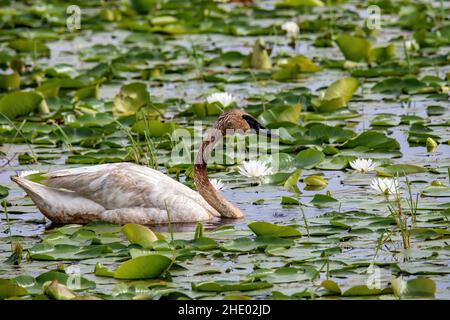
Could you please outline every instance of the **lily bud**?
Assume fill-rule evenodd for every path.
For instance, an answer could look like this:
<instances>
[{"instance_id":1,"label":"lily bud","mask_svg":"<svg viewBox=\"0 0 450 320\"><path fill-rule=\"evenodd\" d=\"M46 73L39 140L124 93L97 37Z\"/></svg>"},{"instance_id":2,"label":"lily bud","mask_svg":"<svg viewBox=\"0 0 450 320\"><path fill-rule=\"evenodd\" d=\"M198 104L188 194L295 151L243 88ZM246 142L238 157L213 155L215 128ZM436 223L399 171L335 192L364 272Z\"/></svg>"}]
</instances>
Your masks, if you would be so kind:
<instances>
[{"instance_id":1,"label":"lily bud","mask_svg":"<svg viewBox=\"0 0 450 320\"><path fill-rule=\"evenodd\" d=\"M437 148L438 144L435 140L430 137L428 137L426 141L426 145L428 153L429 152L434 152Z\"/></svg>"}]
</instances>

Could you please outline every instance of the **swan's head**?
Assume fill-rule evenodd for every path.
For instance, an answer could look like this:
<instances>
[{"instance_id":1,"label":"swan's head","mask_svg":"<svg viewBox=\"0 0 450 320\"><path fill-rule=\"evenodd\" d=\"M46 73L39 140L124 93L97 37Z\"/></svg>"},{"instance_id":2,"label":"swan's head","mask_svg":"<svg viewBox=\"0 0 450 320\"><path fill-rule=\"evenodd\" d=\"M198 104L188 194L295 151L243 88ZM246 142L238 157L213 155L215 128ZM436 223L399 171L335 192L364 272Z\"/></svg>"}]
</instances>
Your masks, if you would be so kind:
<instances>
[{"instance_id":1,"label":"swan's head","mask_svg":"<svg viewBox=\"0 0 450 320\"><path fill-rule=\"evenodd\" d=\"M218 119L214 125L214 129L220 130L223 135L230 131L238 133L247 133L254 132L257 134L264 135L270 137L272 136L272 133L258 122L254 117L243 111L239 109L232 109L227 111L226 111L219 116Z\"/></svg>"}]
</instances>

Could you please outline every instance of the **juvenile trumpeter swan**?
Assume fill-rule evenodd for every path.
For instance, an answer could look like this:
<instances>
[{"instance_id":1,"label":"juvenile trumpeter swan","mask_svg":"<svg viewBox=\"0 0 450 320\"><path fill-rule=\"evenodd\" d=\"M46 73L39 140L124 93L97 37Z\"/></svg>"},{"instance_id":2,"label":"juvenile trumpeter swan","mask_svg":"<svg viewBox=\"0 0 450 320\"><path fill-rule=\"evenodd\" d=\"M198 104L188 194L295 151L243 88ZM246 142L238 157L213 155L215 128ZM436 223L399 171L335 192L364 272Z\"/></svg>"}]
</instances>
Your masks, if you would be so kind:
<instances>
[{"instance_id":1,"label":"juvenile trumpeter swan","mask_svg":"<svg viewBox=\"0 0 450 320\"><path fill-rule=\"evenodd\" d=\"M225 135L227 130L248 132L252 130L270 135L270 132L260 125L253 117L238 109L233 109L220 115L206 138L202 143L195 160L194 169L194 181L198 192L154 169L130 163L104 164L56 171L44 174L45 179L42 184L30 181L20 175L11 177L30 197L39 209L48 219L58 224L79 223L101 220L119 224L133 223L144 224L155 224L173 222L190 222L207 221L218 217L235 218L243 218L241 210L226 200L210 182L207 175L207 160L209 154L220 135Z\"/></svg>"}]
</instances>

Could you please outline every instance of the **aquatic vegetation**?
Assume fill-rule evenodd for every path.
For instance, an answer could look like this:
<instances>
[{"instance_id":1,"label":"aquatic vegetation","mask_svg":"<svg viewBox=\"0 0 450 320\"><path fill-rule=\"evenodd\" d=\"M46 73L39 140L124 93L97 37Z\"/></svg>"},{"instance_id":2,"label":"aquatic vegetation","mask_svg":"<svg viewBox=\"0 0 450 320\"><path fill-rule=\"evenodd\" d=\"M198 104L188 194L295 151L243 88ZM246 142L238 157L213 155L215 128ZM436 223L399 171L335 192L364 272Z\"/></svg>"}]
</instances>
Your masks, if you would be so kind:
<instances>
[{"instance_id":1,"label":"aquatic vegetation","mask_svg":"<svg viewBox=\"0 0 450 320\"><path fill-rule=\"evenodd\" d=\"M398 192L400 187L398 181L398 180L391 178L374 178L371 183L370 186L375 191L384 195L396 195Z\"/></svg>"},{"instance_id":2,"label":"aquatic vegetation","mask_svg":"<svg viewBox=\"0 0 450 320\"><path fill-rule=\"evenodd\" d=\"M358 172L364 173L374 171L377 165L375 161L374 163L372 159L357 159L350 162L349 163L352 168L353 169Z\"/></svg>"},{"instance_id":3,"label":"aquatic vegetation","mask_svg":"<svg viewBox=\"0 0 450 320\"><path fill-rule=\"evenodd\" d=\"M272 174L272 170L267 162L256 160L250 160L248 161L243 161L243 163L239 166L238 170L240 174L249 178L261 178L268 175Z\"/></svg>"},{"instance_id":4,"label":"aquatic vegetation","mask_svg":"<svg viewBox=\"0 0 450 320\"><path fill-rule=\"evenodd\" d=\"M221 179L210 179L210 182L216 190L220 190L219 191L227 189L225 185Z\"/></svg>"},{"instance_id":5,"label":"aquatic vegetation","mask_svg":"<svg viewBox=\"0 0 450 320\"><path fill-rule=\"evenodd\" d=\"M81 11L80 25L69 25L66 2L44 1L6 1L0 16L0 159L0 299L299 299L446 299L450 298L449 253L450 175L449 86L450 7L446 1L362 1L278 0L273 2L255 1L170 0L162 1L133 0L98 2L82 0L75 2ZM166 210L168 225L145 226L136 224L119 225L98 221L83 225L50 226L28 197L9 180L11 175L20 174L35 182L45 182L41 173L96 164L127 162L151 167L196 190L193 176L195 155L218 115L237 106L274 134L261 144L254 135L228 137L212 151L207 167L213 187L220 191L245 214L245 219L209 222L204 224L176 224L173 210ZM368 8L377 8L378 18Z\"/></svg>"},{"instance_id":6,"label":"aquatic vegetation","mask_svg":"<svg viewBox=\"0 0 450 320\"><path fill-rule=\"evenodd\" d=\"M236 102L235 98L229 93L225 92L221 93L214 93L208 96L206 100L209 104L218 103L222 108L226 108L230 106Z\"/></svg>"}]
</instances>

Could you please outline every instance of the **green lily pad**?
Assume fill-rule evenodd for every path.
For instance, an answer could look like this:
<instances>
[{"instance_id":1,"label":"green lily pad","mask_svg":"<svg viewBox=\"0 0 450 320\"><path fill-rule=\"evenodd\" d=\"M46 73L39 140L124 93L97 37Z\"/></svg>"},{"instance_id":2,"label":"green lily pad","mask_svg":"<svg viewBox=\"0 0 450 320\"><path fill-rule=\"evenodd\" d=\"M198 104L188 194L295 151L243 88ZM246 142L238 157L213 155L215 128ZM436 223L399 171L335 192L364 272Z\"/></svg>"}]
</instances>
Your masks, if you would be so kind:
<instances>
[{"instance_id":1,"label":"green lily pad","mask_svg":"<svg viewBox=\"0 0 450 320\"><path fill-rule=\"evenodd\" d=\"M404 281L401 277L396 279L392 280L392 284L393 290L395 295L401 297L434 297L436 290L436 285L434 281L430 279L426 278L420 278L408 280Z\"/></svg>"},{"instance_id":2,"label":"green lily pad","mask_svg":"<svg viewBox=\"0 0 450 320\"><path fill-rule=\"evenodd\" d=\"M370 288L366 285L357 285L348 289L342 293L342 296L363 296L380 295L382 292L382 290L377 288Z\"/></svg>"},{"instance_id":3,"label":"green lily pad","mask_svg":"<svg viewBox=\"0 0 450 320\"><path fill-rule=\"evenodd\" d=\"M346 59L354 61L360 61L367 60L372 47L370 42L364 38L352 36L344 34L339 36L336 40L338 46L344 55Z\"/></svg>"},{"instance_id":4,"label":"green lily pad","mask_svg":"<svg viewBox=\"0 0 450 320\"><path fill-rule=\"evenodd\" d=\"M324 153L314 148L310 148L299 152L294 159L294 166L298 168L305 168L307 169L312 168L317 165L323 161L325 157Z\"/></svg>"},{"instance_id":5,"label":"green lily pad","mask_svg":"<svg viewBox=\"0 0 450 320\"><path fill-rule=\"evenodd\" d=\"M192 283L192 288L194 291L215 292L238 291L247 291L260 290L270 288L274 285L267 282L243 282L221 281L208 281L206 282L196 283Z\"/></svg>"},{"instance_id":6,"label":"green lily pad","mask_svg":"<svg viewBox=\"0 0 450 320\"><path fill-rule=\"evenodd\" d=\"M13 297L23 296L28 294L27 290L24 288L18 285L11 283L0 283L0 299L3 299Z\"/></svg>"},{"instance_id":7,"label":"green lily pad","mask_svg":"<svg viewBox=\"0 0 450 320\"><path fill-rule=\"evenodd\" d=\"M433 197L450 197L450 187L446 186L427 186L423 191L422 193L424 196Z\"/></svg>"},{"instance_id":8,"label":"green lily pad","mask_svg":"<svg viewBox=\"0 0 450 320\"><path fill-rule=\"evenodd\" d=\"M119 93L114 97L113 114L116 116L123 116L135 114L140 108L148 104L150 100L150 96L147 90L146 84L138 82L135 82L122 86Z\"/></svg>"},{"instance_id":9,"label":"green lily pad","mask_svg":"<svg viewBox=\"0 0 450 320\"><path fill-rule=\"evenodd\" d=\"M322 280L321 286L333 294L341 295L341 290L338 284L335 282L331 280L324 280L323 282Z\"/></svg>"},{"instance_id":10,"label":"green lily pad","mask_svg":"<svg viewBox=\"0 0 450 320\"><path fill-rule=\"evenodd\" d=\"M7 117L11 119L37 111L39 107L43 101L43 97L35 92L13 92L2 97L0 101L0 116L2 115Z\"/></svg>"},{"instance_id":11,"label":"green lily pad","mask_svg":"<svg viewBox=\"0 0 450 320\"><path fill-rule=\"evenodd\" d=\"M290 237L298 237L302 235L296 228L289 226L282 226L274 224L267 222L257 221L259 222L254 222L248 223L248 227L258 236L267 236Z\"/></svg>"},{"instance_id":12,"label":"green lily pad","mask_svg":"<svg viewBox=\"0 0 450 320\"><path fill-rule=\"evenodd\" d=\"M346 77L348 78L343 78L336 81L329 86L325 92L325 94L319 105L316 109L320 112L332 112L338 109L345 107L348 103L352 97L354 93L360 85L359 81L357 79L350 77Z\"/></svg>"},{"instance_id":13,"label":"green lily pad","mask_svg":"<svg viewBox=\"0 0 450 320\"><path fill-rule=\"evenodd\" d=\"M138 244L144 248L151 248L153 242L158 240L157 236L147 227L137 224L127 224L122 227L122 231L129 241L133 244Z\"/></svg>"},{"instance_id":14,"label":"green lily pad","mask_svg":"<svg viewBox=\"0 0 450 320\"><path fill-rule=\"evenodd\" d=\"M173 262L171 259L163 255L154 254L150 255L146 255L137 257L129 260L120 265L114 272L114 277L118 279L126 279L130 280L135 279L146 279L155 278L159 277L166 272Z\"/></svg>"},{"instance_id":15,"label":"green lily pad","mask_svg":"<svg viewBox=\"0 0 450 320\"><path fill-rule=\"evenodd\" d=\"M315 175L311 176L309 176L304 179L303 182L308 186L314 186L323 187L328 185L328 183L323 177Z\"/></svg>"},{"instance_id":16,"label":"green lily pad","mask_svg":"<svg viewBox=\"0 0 450 320\"><path fill-rule=\"evenodd\" d=\"M328 207L332 206L337 203L339 203L340 202L336 199L330 196L321 194L315 194L313 198L310 203L318 207Z\"/></svg>"},{"instance_id":17,"label":"green lily pad","mask_svg":"<svg viewBox=\"0 0 450 320\"><path fill-rule=\"evenodd\" d=\"M399 175L397 176L402 176L410 174L422 173L428 171L428 169L422 166L409 164L397 164L393 165L389 165L384 167L379 167L375 170L377 174L377 175L384 176L393 177Z\"/></svg>"}]
</instances>

